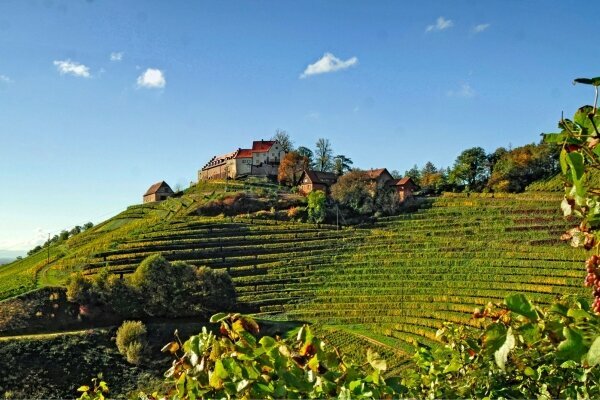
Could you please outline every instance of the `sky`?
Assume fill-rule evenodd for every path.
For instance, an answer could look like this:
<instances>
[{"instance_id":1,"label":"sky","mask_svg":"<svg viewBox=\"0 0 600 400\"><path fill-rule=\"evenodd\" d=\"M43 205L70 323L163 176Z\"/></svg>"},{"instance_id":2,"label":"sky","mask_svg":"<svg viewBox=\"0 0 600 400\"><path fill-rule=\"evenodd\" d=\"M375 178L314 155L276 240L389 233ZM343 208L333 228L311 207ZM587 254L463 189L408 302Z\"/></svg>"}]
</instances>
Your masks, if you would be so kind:
<instances>
[{"instance_id":1,"label":"sky","mask_svg":"<svg viewBox=\"0 0 600 400\"><path fill-rule=\"evenodd\" d=\"M0 255L26 251L51 235L88 221L99 222L142 200L142 195L152 183L162 180L185 187L197 179L197 171L211 156L251 145L252 140L269 139L277 129L287 130L296 145L312 148L320 137L329 138L335 153L350 156L356 167L405 171L430 160L439 167L451 166L461 150L479 145L490 152L501 146L517 146L538 141L540 132L554 131L562 110L568 115L594 98L589 87L571 85L574 78L600 75L595 60L598 52L596 15L573 6L572 2L524 1L252 1L0 0L0 178L5 191L0 198Z\"/></svg>"}]
</instances>

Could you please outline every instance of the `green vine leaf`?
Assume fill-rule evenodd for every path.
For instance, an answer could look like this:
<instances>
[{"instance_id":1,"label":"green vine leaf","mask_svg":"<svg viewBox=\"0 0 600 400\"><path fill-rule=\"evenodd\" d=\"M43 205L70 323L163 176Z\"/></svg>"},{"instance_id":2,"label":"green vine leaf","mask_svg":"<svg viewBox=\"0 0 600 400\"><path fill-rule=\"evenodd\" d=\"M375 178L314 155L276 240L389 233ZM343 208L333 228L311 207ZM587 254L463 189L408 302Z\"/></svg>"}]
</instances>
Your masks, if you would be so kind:
<instances>
[{"instance_id":1,"label":"green vine leaf","mask_svg":"<svg viewBox=\"0 0 600 400\"><path fill-rule=\"evenodd\" d=\"M586 346L584 344L582 335L574 329L566 326L563 330L563 335L565 336L565 340L559 344L557 350L556 355L559 360L572 360L578 362L580 362L583 356L586 354L587 350Z\"/></svg>"},{"instance_id":2,"label":"green vine leaf","mask_svg":"<svg viewBox=\"0 0 600 400\"><path fill-rule=\"evenodd\" d=\"M509 310L520 315L524 316L530 320L534 322L538 320L538 316L536 311L533 305L529 301L523 294L511 294L505 298L505 303Z\"/></svg>"}]
</instances>

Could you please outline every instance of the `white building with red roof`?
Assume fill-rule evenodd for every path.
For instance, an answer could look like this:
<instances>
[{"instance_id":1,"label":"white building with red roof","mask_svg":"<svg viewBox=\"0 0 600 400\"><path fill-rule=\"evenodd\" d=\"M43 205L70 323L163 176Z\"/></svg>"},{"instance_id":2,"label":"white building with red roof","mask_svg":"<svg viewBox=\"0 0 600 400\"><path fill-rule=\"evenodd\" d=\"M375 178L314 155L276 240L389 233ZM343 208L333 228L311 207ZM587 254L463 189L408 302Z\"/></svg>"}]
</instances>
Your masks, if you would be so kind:
<instances>
[{"instance_id":1,"label":"white building with red roof","mask_svg":"<svg viewBox=\"0 0 600 400\"><path fill-rule=\"evenodd\" d=\"M221 179L236 179L251 176L258 176L265 177L277 176L279 165L285 154L279 142L275 141L267 141L261 140L252 142L252 148L248 149L239 148L232 152L212 157L209 161L198 173L198 180Z\"/></svg>"}]
</instances>

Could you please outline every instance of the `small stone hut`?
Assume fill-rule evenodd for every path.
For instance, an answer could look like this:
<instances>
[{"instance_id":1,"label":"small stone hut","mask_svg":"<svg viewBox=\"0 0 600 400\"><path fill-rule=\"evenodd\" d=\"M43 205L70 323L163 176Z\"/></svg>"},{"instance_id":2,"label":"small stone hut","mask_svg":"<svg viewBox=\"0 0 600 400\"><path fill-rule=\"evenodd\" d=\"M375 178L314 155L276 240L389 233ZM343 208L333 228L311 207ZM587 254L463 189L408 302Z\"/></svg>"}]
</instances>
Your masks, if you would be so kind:
<instances>
[{"instance_id":1,"label":"small stone hut","mask_svg":"<svg viewBox=\"0 0 600 400\"><path fill-rule=\"evenodd\" d=\"M152 185L146 192L143 196L143 201L144 203L160 201L166 200L167 198L172 197L174 193L170 186L164 181L160 181Z\"/></svg>"}]
</instances>

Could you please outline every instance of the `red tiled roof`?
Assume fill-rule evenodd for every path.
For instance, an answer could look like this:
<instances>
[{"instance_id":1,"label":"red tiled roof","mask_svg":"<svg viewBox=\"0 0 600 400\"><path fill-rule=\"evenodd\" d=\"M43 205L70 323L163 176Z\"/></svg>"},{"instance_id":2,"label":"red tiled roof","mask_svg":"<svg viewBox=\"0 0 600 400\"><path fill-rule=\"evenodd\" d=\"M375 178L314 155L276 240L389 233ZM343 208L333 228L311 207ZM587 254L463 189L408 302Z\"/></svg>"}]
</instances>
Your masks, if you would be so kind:
<instances>
[{"instance_id":1,"label":"red tiled roof","mask_svg":"<svg viewBox=\"0 0 600 400\"><path fill-rule=\"evenodd\" d=\"M154 194L164 185L172 192L172 190L169 185L165 182L164 181L160 181L150 186L150 187L146 192L144 195L144 196Z\"/></svg>"},{"instance_id":2,"label":"red tiled roof","mask_svg":"<svg viewBox=\"0 0 600 400\"><path fill-rule=\"evenodd\" d=\"M375 179L382 175L383 173L387 171L386 168L382 168L378 169L373 169L366 171L367 175L372 179Z\"/></svg>"},{"instance_id":3,"label":"red tiled roof","mask_svg":"<svg viewBox=\"0 0 600 400\"><path fill-rule=\"evenodd\" d=\"M234 158L252 158L252 149L239 149L237 152L237 153Z\"/></svg>"},{"instance_id":4,"label":"red tiled roof","mask_svg":"<svg viewBox=\"0 0 600 400\"><path fill-rule=\"evenodd\" d=\"M252 150L253 153L258 152L266 152L277 142L275 141L264 141L260 140L262 141L253 141Z\"/></svg>"},{"instance_id":5,"label":"red tiled roof","mask_svg":"<svg viewBox=\"0 0 600 400\"><path fill-rule=\"evenodd\" d=\"M411 185L415 187L416 188L418 187L410 177L406 177L399 179L395 179L391 181L388 182L387 185L392 186L402 186Z\"/></svg>"}]
</instances>

